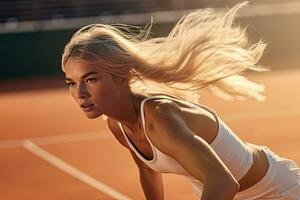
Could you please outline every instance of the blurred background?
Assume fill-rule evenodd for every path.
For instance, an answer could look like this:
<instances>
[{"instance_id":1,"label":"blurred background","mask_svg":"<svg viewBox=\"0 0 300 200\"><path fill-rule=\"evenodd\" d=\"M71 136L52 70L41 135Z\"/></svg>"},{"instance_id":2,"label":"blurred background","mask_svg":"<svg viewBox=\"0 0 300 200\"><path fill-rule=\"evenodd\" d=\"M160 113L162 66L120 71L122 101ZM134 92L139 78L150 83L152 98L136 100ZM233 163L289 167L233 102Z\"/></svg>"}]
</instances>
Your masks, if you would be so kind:
<instances>
[{"instance_id":1,"label":"blurred background","mask_svg":"<svg viewBox=\"0 0 300 200\"><path fill-rule=\"evenodd\" d=\"M145 199L139 181L138 170L127 149L123 148L108 130L106 122L99 118L90 121L69 94L60 65L61 55L65 45L76 30L85 25L93 23L126 24L144 26L153 20L152 37L166 36L180 17L195 9L212 7L218 10L229 8L242 1L232 0L74 0L0 0L0 148L0 199L9 200L78 200ZM265 102L248 101L225 101L201 90L201 103L213 108L227 125L242 139L254 144L265 145L281 156L292 159L300 165L300 150L299 146L300 136L300 88L300 0L249 0L250 5L239 11L235 23L247 27L247 32L250 42L256 42L261 39L268 45L260 64L268 66L272 71L263 73L246 73L247 78L266 86L265 96L267 97ZM166 200L196 200L188 181L177 175L163 174Z\"/></svg>"},{"instance_id":2,"label":"blurred background","mask_svg":"<svg viewBox=\"0 0 300 200\"><path fill-rule=\"evenodd\" d=\"M60 59L64 46L71 36L79 27L92 23L121 23L135 25L142 25L149 24L152 16L154 23L152 36L164 36L170 31L174 24L182 15L190 10L211 7L218 9L228 8L241 1L233 0L115 0L108 1L92 0L0 0L0 52L1 58L0 91L8 91L12 89L25 89L24 81L37 80L32 86L28 82L30 88L46 85L52 87L60 86L63 75L60 69ZM261 61L274 70L299 67L300 41L300 0L251 0L249 6L240 11L236 23L248 27L248 34L251 42L261 39L267 43L268 47ZM22 80L21 84L17 83Z\"/></svg>"}]
</instances>

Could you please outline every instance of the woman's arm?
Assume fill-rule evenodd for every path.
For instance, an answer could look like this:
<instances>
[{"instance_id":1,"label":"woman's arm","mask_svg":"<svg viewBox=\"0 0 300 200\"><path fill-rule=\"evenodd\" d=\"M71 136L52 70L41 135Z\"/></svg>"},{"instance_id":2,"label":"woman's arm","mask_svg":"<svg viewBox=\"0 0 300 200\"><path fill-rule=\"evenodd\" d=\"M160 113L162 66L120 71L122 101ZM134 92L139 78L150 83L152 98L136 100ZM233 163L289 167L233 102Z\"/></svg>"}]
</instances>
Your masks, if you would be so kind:
<instances>
[{"instance_id":1,"label":"woman's arm","mask_svg":"<svg viewBox=\"0 0 300 200\"><path fill-rule=\"evenodd\" d=\"M195 177L204 182L202 200L231 200L238 191L239 185L229 170L210 146L207 142L190 130L181 115L181 111L177 104L171 101L149 101L149 103L145 105L145 112L149 122L149 128L146 127L147 133L154 145L164 153L174 158L189 172ZM160 133L155 135L154 133Z\"/></svg>"},{"instance_id":2,"label":"woman's arm","mask_svg":"<svg viewBox=\"0 0 300 200\"><path fill-rule=\"evenodd\" d=\"M136 156L135 153L130 150L130 152L133 158L139 169L140 180L145 196L147 200L163 200L164 198L164 192L162 176L161 174L151 169Z\"/></svg>"}]
</instances>

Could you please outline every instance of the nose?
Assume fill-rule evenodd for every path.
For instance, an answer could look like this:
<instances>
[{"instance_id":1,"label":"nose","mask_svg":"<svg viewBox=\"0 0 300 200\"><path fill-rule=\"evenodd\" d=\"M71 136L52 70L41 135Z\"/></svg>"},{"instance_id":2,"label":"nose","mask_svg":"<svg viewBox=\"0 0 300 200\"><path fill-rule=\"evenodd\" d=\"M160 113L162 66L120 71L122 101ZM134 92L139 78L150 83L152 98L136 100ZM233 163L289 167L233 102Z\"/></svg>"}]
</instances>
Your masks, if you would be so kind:
<instances>
[{"instance_id":1,"label":"nose","mask_svg":"<svg viewBox=\"0 0 300 200\"><path fill-rule=\"evenodd\" d=\"M90 95L89 94L87 90L85 85L83 84L79 84L78 87L76 94L76 97L79 98L86 98Z\"/></svg>"}]
</instances>

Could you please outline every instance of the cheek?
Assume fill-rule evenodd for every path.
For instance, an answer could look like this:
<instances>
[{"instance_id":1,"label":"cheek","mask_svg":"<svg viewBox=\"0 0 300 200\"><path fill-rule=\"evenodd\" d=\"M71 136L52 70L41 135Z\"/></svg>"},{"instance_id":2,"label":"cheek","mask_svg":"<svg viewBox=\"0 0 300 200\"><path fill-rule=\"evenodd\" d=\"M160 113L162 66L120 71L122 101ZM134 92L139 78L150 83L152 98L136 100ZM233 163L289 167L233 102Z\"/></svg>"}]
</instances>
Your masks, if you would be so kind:
<instances>
[{"instance_id":1,"label":"cheek","mask_svg":"<svg viewBox=\"0 0 300 200\"><path fill-rule=\"evenodd\" d=\"M103 85L94 88L92 94L93 97L92 98L96 101L94 102L100 106L110 106L120 97L121 91L114 85L106 84L108 85L103 84Z\"/></svg>"}]
</instances>

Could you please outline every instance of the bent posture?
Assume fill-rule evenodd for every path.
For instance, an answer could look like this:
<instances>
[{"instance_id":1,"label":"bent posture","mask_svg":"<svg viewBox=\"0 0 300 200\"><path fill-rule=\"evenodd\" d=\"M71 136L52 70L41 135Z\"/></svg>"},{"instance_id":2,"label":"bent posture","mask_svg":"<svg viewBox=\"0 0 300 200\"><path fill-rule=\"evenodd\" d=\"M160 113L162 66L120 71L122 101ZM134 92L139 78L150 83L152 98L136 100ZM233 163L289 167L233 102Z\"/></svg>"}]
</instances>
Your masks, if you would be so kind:
<instances>
[{"instance_id":1,"label":"bent posture","mask_svg":"<svg viewBox=\"0 0 300 200\"><path fill-rule=\"evenodd\" d=\"M111 131L118 141L129 150L139 169L141 184L147 199L156 200L165 199L161 173L171 173L183 175L190 180L194 191L200 200L260 200L264 199L283 200L293 200L300 199L300 170L296 163L291 160L278 156L265 146L259 146L242 141L222 120L214 110L200 103L197 89L206 88L222 98L239 100L249 98L255 99L260 101L264 100L263 86L245 78L241 73L247 70L266 71L268 69L256 64L262 55L265 45L261 42L250 45L240 27L234 27L232 22L238 9L245 4L238 4L227 12L217 12L211 9L195 11L180 19L167 37L147 39L150 29L143 31L138 35L132 35L127 26L95 24L84 27L75 33L65 48L62 59L62 66L70 92L87 117L91 119L104 116Z\"/></svg>"}]
</instances>

